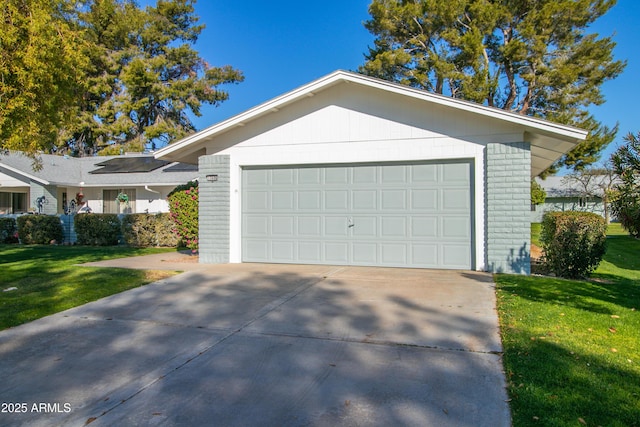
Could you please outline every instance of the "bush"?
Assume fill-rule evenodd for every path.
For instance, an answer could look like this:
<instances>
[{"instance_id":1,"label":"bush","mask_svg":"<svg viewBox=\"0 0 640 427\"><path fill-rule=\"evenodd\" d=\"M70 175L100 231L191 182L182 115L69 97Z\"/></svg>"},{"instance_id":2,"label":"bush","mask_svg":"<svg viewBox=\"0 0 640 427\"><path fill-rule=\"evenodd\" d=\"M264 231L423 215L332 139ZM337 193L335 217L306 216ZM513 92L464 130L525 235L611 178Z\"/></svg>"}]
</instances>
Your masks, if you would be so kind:
<instances>
[{"instance_id":1,"label":"bush","mask_svg":"<svg viewBox=\"0 0 640 427\"><path fill-rule=\"evenodd\" d=\"M199 228L198 213L199 194L197 181L193 181L188 184L176 187L168 196L171 215L172 220L174 221L177 234L183 239L187 247L194 251L198 249Z\"/></svg>"},{"instance_id":2,"label":"bush","mask_svg":"<svg viewBox=\"0 0 640 427\"><path fill-rule=\"evenodd\" d=\"M611 208L614 215L618 220L623 228L628 231L630 235L636 238L640 238L640 194L633 191L624 191L618 190L614 192L612 199Z\"/></svg>"},{"instance_id":3,"label":"bush","mask_svg":"<svg viewBox=\"0 0 640 427\"><path fill-rule=\"evenodd\" d=\"M5 244L18 243L17 230L17 224L15 218L7 217L2 217L0 220L0 243Z\"/></svg>"},{"instance_id":4,"label":"bush","mask_svg":"<svg viewBox=\"0 0 640 427\"><path fill-rule=\"evenodd\" d=\"M61 243L63 239L63 229L60 220L57 216L43 215L25 215L17 218L18 232L21 242L25 244L40 244Z\"/></svg>"},{"instance_id":5,"label":"bush","mask_svg":"<svg viewBox=\"0 0 640 427\"><path fill-rule=\"evenodd\" d=\"M128 245L138 247L160 246L173 247L177 247L180 240L174 231L174 225L169 214L130 214L123 217L122 222L123 238Z\"/></svg>"},{"instance_id":6,"label":"bush","mask_svg":"<svg viewBox=\"0 0 640 427\"><path fill-rule=\"evenodd\" d=\"M549 212L544 215L540 239L544 250L543 261L544 265L547 270L559 277L572 278L582 278L587 276L597 267L606 251L606 221L600 216L594 213L569 211L567 212Z\"/></svg>"},{"instance_id":7,"label":"bush","mask_svg":"<svg viewBox=\"0 0 640 427\"><path fill-rule=\"evenodd\" d=\"M74 216L74 226L77 236L77 241L80 245L103 246L117 245L119 236L121 232L121 224L116 214L95 214L79 214Z\"/></svg>"}]
</instances>

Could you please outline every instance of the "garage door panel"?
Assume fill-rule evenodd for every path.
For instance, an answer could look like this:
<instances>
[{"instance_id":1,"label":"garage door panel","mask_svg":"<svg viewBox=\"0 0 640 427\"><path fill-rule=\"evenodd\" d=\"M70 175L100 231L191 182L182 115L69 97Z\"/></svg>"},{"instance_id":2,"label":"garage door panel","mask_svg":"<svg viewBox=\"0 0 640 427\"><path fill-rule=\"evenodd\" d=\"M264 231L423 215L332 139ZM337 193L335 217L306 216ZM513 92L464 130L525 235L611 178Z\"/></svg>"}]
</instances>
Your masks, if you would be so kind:
<instances>
[{"instance_id":1,"label":"garage door panel","mask_svg":"<svg viewBox=\"0 0 640 427\"><path fill-rule=\"evenodd\" d=\"M298 206L297 206L299 210L309 210L317 212L321 209L321 201L322 195L320 190L316 190L312 191L302 191L298 192Z\"/></svg>"},{"instance_id":2,"label":"garage door panel","mask_svg":"<svg viewBox=\"0 0 640 427\"><path fill-rule=\"evenodd\" d=\"M348 218L344 216L340 216L336 217L324 217L324 235L334 238L335 237L342 237L346 238L348 235Z\"/></svg>"},{"instance_id":3,"label":"garage door panel","mask_svg":"<svg viewBox=\"0 0 640 427\"><path fill-rule=\"evenodd\" d=\"M269 192L265 190L258 190L256 191L249 191L245 193L245 200L244 204L247 210L247 211L266 210L269 208Z\"/></svg>"},{"instance_id":4,"label":"garage door panel","mask_svg":"<svg viewBox=\"0 0 640 427\"><path fill-rule=\"evenodd\" d=\"M297 220L298 222L298 235L305 237L314 237L318 238L321 237L322 223L322 218L319 216L298 216Z\"/></svg>"},{"instance_id":5,"label":"garage door panel","mask_svg":"<svg viewBox=\"0 0 640 427\"><path fill-rule=\"evenodd\" d=\"M365 184L375 185L377 182L378 171L378 167L374 166L361 166L363 167L354 168L353 173L353 184Z\"/></svg>"},{"instance_id":6,"label":"garage door panel","mask_svg":"<svg viewBox=\"0 0 640 427\"><path fill-rule=\"evenodd\" d=\"M243 170L242 183L242 261L337 264L344 265L377 265L407 267L472 269L472 170L470 162L426 162L422 163L298 167L250 168Z\"/></svg>"},{"instance_id":7,"label":"garage door panel","mask_svg":"<svg viewBox=\"0 0 640 427\"><path fill-rule=\"evenodd\" d=\"M246 258L254 262L268 262L270 258L269 244L267 240L263 240L245 239L243 246L243 252Z\"/></svg>"},{"instance_id":8,"label":"garage door panel","mask_svg":"<svg viewBox=\"0 0 640 427\"><path fill-rule=\"evenodd\" d=\"M294 181L294 175L295 171L290 169L274 169L272 174L272 178L271 185L276 186L283 185L290 188Z\"/></svg>"},{"instance_id":9,"label":"garage door panel","mask_svg":"<svg viewBox=\"0 0 640 427\"><path fill-rule=\"evenodd\" d=\"M349 180L349 168L343 167L332 167L326 168L324 170L325 177L324 182L326 184L348 184Z\"/></svg>"},{"instance_id":10,"label":"garage door panel","mask_svg":"<svg viewBox=\"0 0 640 427\"><path fill-rule=\"evenodd\" d=\"M436 216L427 216L423 217L411 217L411 236L418 238L434 238L438 237L439 233L439 225L438 227L439 218Z\"/></svg>"},{"instance_id":11,"label":"garage door panel","mask_svg":"<svg viewBox=\"0 0 640 427\"><path fill-rule=\"evenodd\" d=\"M348 190L329 190L324 192L324 208L327 210L336 210L346 212L348 212Z\"/></svg>"},{"instance_id":12,"label":"garage door panel","mask_svg":"<svg viewBox=\"0 0 640 427\"><path fill-rule=\"evenodd\" d=\"M381 192L382 202L381 206L382 210L407 210L407 190L396 189L398 190L382 190Z\"/></svg>"},{"instance_id":13,"label":"garage door panel","mask_svg":"<svg viewBox=\"0 0 640 427\"><path fill-rule=\"evenodd\" d=\"M439 173L440 165L434 164L427 164L423 165L414 165L411 167L412 183L434 183L438 182Z\"/></svg>"},{"instance_id":14,"label":"garage door panel","mask_svg":"<svg viewBox=\"0 0 640 427\"><path fill-rule=\"evenodd\" d=\"M471 256L468 245L462 244L443 244L441 249L442 257L442 264L443 268L463 269L468 268L467 266L471 264Z\"/></svg>"},{"instance_id":15,"label":"garage door panel","mask_svg":"<svg viewBox=\"0 0 640 427\"><path fill-rule=\"evenodd\" d=\"M470 182L469 177L470 170L467 163L446 163L442 165L442 183L448 186L459 185L465 186Z\"/></svg>"},{"instance_id":16,"label":"garage door panel","mask_svg":"<svg viewBox=\"0 0 640 427\"><path fill-rule=\"evenodd\" d=\"M443 190L443 209L448 211L459 210L465 212L469 210L470 202L470 195L468 189L449 189L447 190Z\"/></svg>"},{"instance_id":17,"label":"garage door panel","mask_svg":"<svg viewBox=\"0 0 640 427\"><path fill-rule=\"evenodd\" d=\"M271 240L271 256L274 261L288 262L296 258L295 253L295 249L296 245L294 241L287 241Z\"/></svg>"},{"instance_id":18,"label":"garage door panel","mask_svg":"<svg viewBox=\"0 0 640 427\"><path fill-rule=\"evenodd\" d=\"M421 211L437 211L439 208L439 196L440 192L436 189L415 189L411 191L411 209Z\"/></svg>"},{"instance_id":19,"label":"garage door panel","mask_svg":"<svg viewBox=\"0 0 640 427\"><path fill-rule=\"evenodd\" d=\"M320 185L322 182L322 169L318 168L302 168L298 170L298 183L301 185L307 185L311 184Z\"/></svg>"},{"instance_id":20,"label":"garage door panel","mask_svg":"<svg viewBox=\"0 0 640 427\"><path fill-rule=\"evenodd\" d=\"M439 250L439 245L434 243L413 243L411 246L411 264L417 266L428 268L437 268L440 266L438 256Z\"/></svg>"},{"instance_id":21,"label":"garage door panel","mask_svg":"<svg viewBox=\"0 0 640 427\"><path fill-rule=\"evenodd\" d=\"M352 210L357 211L362 211L360 210L368 211L377 210L377 196L378 192L375 190L354 190L352 193Z\"/></svg>"},{"instance_id":22,"label":"garage door panel","mask_svg":"<svg viewBox=\"0 0 640 427\"><path fill-rule=\"evenodd\" d=\"M344 264L349 264L349 245L345 242L328 242L324 244L324 259L327 263Z\"/></svg>"},{"instance_id":23,"label":"garage door panel","mask_svg":"<svg viewBox=\"0 0 640 427\"><path fill-rule=\"evenodd\" d=\"M377 264L377 257L378 245L374 242L368 243L360 242L351 244L353 249L352 258L354 264L367 265L373 265Z\"/></svg>"},{"instance_id":24,"label":"garage door panel","mask_svg":"<svg viewBox=\"0 0 640 427\"><path fill-rule=\"evenodd\" d=\"M271 224L271 231L272 235L277 236L286 236L295 237L295 217L291 216L278 216L276 217L272 217Z\"/></svg>"},{"instance_id":25,"label":"garage door panel","mask_svg":"<svg viewBox=\"0 0 640 427\"><path fill-rule=\"evenodd\" d=\"M382 177L381 184L406 184L408 180L407 173L407 166L401 165L395 166L386 166L381 168L382 172Z\"/></svg>"},{"instance_id":26,"label":"garage door panel","mask_svg":"<svg viewBox=\"0 0 640 427\"><path fill-rule=\"evenodd\" d=\"M448 240L460 240L467 241L470 237L470 227L469 223L468 218L459 216L457 217L452 216L450 217L442 218L441 231L442 229L442 237Z\"/></svg>"},{"instance_id":27,"label":"garage door panel","mask_svg":"<svg viewBox=\"0 0 640 427\"><path fill-rule=\"evenodd\" d=\"M407 217L392 217L386 216L381 218L381 227L380 232L381 236L389 238L408 238Z\"/></svg>"},{"instance_id":28,"label":"garage door panel","mask_svg":"<svg viewBox=\"0 0 640 427\"><path fill-rule=\"evenodd\" d=\"M265 215L246 215L244 221L245 235L253 237L258 236L265 236L265 237L269 235L269 223L270 217Z\"/></svg>"},{"instance_id":29,"label":"garage door panel","mask_svg":"<svg viewBox=\"0 0 640 427\"><path fill-rule=\"evenodd\" d=\"M354 216L350 218L352 231L352 235L355 237L368 238L374 238L378 236L378 218L375 216Z\"/></svg>"},{"instance_id":30,"label":"garage door panel","mask_svg":"<svg viewBox=\"0 0 640 427\"><path fill-rule=\"evenodd\" d=\"M271 191L271 210L284 210L289 211L293 210L294 206L294 191Z\"/></svg>"},{"instance_id":31,"label":"garage door panel","mask_svg":"<svg viewBox=\"0 0 640 427\"><path fill-rule=\"evenodd\" d=\"M300 262L315 263L322 259L322 244L318 241L300 241L298 244L298 259Z\"/></svg>"},{"instance_id":32,"label":"garage door panel","mask_svg":"<svg viewBox=\"0 0 640 427\"><path fill-rule=\"evenodd\" d=\"M385 243L380 245L381 260L380 260L382 265L397 266L401 266L406 265L410 263L407 254L408 251L407 244L401 243L397 243L393 244L389 243Z\"/></svg>"}]
</instances>

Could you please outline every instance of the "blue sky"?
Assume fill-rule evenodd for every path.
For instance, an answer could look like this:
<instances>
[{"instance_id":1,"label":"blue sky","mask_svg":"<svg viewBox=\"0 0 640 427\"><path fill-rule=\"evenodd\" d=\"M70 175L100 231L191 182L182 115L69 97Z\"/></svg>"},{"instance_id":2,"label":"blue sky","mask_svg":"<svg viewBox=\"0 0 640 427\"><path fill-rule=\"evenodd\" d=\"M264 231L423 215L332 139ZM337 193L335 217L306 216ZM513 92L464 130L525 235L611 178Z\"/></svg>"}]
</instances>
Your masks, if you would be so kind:
<instances>
[{"instance_id":1,"label":"blue sky","mask_svg":"<svg viewBox=\"0 0 640 427\"><path fill-rule=\"evenodd\" d=\"M338 69L355 70L364 62L364 54L374 40L362 24L369 18L368 7L370 0L334 0L312 1L275 0L268 2L261 0L227 1L200 0L196 4L196 13L206 26L195 47L203 58L213 66L228 64L243 71L246 80L242 83L223 87L230 92L230 99L217 107L205 107L202 116L193 120L198 129L205 128ZM617 46L614 52L616 59L625 59L629 62L622 75L602 87L607 102L593 109L597 119L610 126L620 123L619 135L603 154L604 159L622 142L622 135L640 132L640 111L636 103L640 97L640 39L636 24L640 16L640 2L636 0L618 0L617 5L593 25L593 31L603 35L614 35Z\"/></svg>"}]
</instances>

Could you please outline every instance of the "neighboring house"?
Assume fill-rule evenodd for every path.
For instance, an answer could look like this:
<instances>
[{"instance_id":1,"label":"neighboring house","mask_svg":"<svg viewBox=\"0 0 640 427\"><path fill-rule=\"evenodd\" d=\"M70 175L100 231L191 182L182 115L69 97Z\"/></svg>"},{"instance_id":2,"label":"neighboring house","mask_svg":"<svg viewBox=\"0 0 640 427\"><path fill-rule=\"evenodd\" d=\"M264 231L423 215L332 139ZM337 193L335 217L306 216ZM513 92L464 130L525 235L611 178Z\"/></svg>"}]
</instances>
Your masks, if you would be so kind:
<instances>
[{"instance_id":1,"label":"neighboring house","mask_svg":"<svg viewBox=\"0 0 640 427\"><path fill-rule=\"evenodd\" d=\"M574 211L593 212L605 217L605 211L602 199L603 191L601 187L609 177L599 175L594 177L585 188L585 184L576 181L564 176L552 176L545 179L536 178L536 180L546 192L546 198L543 204L531 206L531 222L542 222L543 213L554 211Z\"/></svg>"},{"instance_id":2,"label":"neighboring house","mask_svg":"<svg viewBox=\"0 0 640 427\"><path fill-rule=\"evenodd\" d=\"M88 207L95 213L147 213L168 212L167 194L178 185L186 183L197 178L197 166L159 160L149 155L133 155L77 158L64 156L41 154L42 168L34 172L32 165L32 159L19 152L0 153L0 214L17 214L29 212L37 212L47 214L62 214L68 212L76 212L83 207ZM127 194L127 203L122 203L116 200L119 194Z\"/></svg>"},{"instance_id":3,"label":"neighboring house","mask_svg":"<svg viewBox=\"0 0 640 427\"><path fill-rule=\"evenodd\" d=\"M158 159L198 164L200 180L200 263L252 262L299 263L461 269L530 273L530 180L585 138L587 131L431 93L350 72L337 71L161 149L155 154Z\"/></svg>"}]
</instances>

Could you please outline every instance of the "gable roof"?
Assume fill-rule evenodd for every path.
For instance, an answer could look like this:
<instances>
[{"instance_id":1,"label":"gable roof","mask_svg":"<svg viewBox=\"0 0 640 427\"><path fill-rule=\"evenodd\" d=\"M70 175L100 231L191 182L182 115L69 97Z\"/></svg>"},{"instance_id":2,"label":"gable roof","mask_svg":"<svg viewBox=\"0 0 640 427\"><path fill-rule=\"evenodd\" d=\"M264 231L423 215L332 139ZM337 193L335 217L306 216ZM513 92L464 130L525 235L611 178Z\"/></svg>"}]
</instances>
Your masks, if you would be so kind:
<instances>
[{"instance_id":1,"label":"gable roof","mask_svg":"<svg viewBox=\"0 0 640 427\"><path fill-rule=\"evenodd\" d=\"M198 156L206 154L206 143L221 134L237 126L243 126L260 117L277 112L282 108L338 84L349 83L400 95L458 110L517 125L522 128L523 136L531 144L532 176L536 176L587 137L588 132L571 126L563 125L537 118L523 115L413 88L403 85L351 72L339 70L268 101L253 108L184 138L156 152L155 157L164 160L197 163Z\"/></svg>"},{"instance_id":2,"label":"gable roof","mask_svg":"<svg viewBox=\"0 0 640 427\"><path fill-rule=\"evenodd\" d=\"M4 173L22 181L27 185L32 181L45 185L97 187L106 186L178 185L197 179L197 167L183 164L159 160L149 155L136 155L89 157L76 158L72 157L46 154L38 155L42 161L42 169L33 171L33 159L20 152L11 152L0 155L0 173Z\"/></svg>"}]
</instances>

